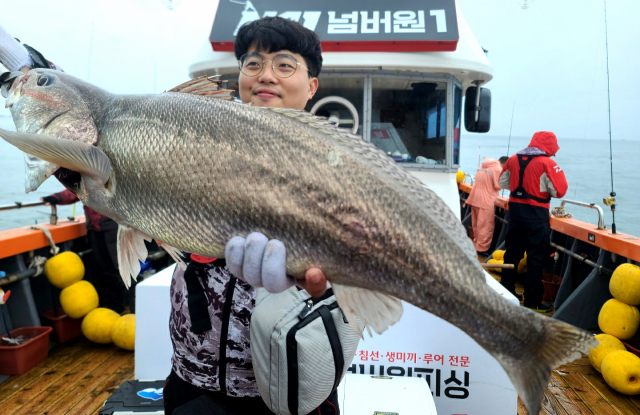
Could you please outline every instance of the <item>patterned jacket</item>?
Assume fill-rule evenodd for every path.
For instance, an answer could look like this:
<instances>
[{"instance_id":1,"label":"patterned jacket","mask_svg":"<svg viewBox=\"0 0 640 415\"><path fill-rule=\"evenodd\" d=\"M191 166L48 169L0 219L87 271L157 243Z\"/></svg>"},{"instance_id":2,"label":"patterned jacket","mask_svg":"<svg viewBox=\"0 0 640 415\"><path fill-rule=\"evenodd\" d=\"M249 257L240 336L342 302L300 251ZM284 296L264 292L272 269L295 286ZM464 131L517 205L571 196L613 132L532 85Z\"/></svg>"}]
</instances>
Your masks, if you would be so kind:
<instances>
[{"instance_id":1,"label":"patterned jacket","mask_svg":"<svg viewBox=\"0 0 640 415\"><path fill-rule=\"evenodd\" d=\"M220 391L220 377L221 349L220 340L224 335L222 317L231 275L226 266L219 266L214 263L201 264L193 262L196 274L204 290L212 329L198 335L191 331L191 323L187 299L187 286L184 276L184 271L177 267L172 279L171 288L171 300L170 333L173 345L172 368L179 377L197 387L213 391ZM238 397L259 396L258 390L252 366L249 325L252 312L255 306L255 289L244 281L237 279L234 287L227 333L227 340L224 349L226 364L225 382L227 395Z\"/></svg>"}]
</instances>

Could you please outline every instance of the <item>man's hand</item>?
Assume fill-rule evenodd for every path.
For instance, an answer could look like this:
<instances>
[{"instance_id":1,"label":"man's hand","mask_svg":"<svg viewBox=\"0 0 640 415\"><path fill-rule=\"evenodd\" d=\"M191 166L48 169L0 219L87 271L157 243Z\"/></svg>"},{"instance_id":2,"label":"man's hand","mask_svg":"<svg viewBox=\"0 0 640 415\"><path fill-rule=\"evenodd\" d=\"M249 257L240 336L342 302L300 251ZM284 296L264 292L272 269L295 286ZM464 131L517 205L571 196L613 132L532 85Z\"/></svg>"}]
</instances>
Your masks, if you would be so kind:
<instances>
[{"instance_id":1,"label":"man's hand","mask_svg":"<svg viewBox=\"0 0 640 415\"><path fill-rule=\"evenodd\" d=\"M25 47L16 40L0 25L0 62L10 71L19 71L26 67L30 66L32 62L29 54Z\"/></svg>"},{"instance_id":2,"label":"man's hand","mask_svg":"<svg viewBox=\"0 0 640 415\"><path fill-rule=\"evenodd\" d=\"M286 251L284 245L278 240L268 240L266 236L258 232L248 235L246 239L241 237L234 237L227 244L225 248L225 257L228 267L232 274L256 287L263 287L271 293L279 293L296 284L294 279L286 275ZM317 297L323 295L326 290L326 277L319 268L310 268L305 275L305 280L297 282L300 286L306 289L310 295Z\"/></svg>"},{"instance_id":3,"label":"man's hand","mask_svg":"<svg viewBox=\"0 0 640 415\"><path fill-rule=\"evenodd\" d=\"M59 202L58 201L54 196L47 196L40 199L41 201L46 203L47 206L51 205L55 205Z\"/></svg>"},{"instance_id":4,"label":"man's hand","mask_svg":"<svg viewBox=\"0 0 640 415\"><path fill-rule=\"evenodd\" d=\"M311 268L306 271L305 275L305 279L297 282L303 288L313 297L320 297L326 293L327 287L327 280L324 274L321 269L317 268Z\"/></svg>"}]
</instances>

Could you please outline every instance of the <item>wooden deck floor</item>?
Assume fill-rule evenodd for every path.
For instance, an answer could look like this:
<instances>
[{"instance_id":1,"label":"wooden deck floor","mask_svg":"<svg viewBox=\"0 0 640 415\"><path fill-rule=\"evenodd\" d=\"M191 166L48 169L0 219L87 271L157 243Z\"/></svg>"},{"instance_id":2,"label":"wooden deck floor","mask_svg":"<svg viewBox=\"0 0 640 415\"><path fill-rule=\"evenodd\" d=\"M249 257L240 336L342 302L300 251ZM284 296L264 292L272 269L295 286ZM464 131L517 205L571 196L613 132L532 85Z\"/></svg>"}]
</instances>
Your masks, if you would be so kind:
<instances>
[{"instance_id":1,"label":"wooden deck floor","mask_svg":"<svg viewBox=\"0 0 640 415\"><path fill-rule=\"evenodd\" d=\"M552 372L552 377L544 396L543 405L540 415L580 415L584 414L603 415L640 415L640 395L634 396L626 396L615 391L606 384L601 374L592 367L587 357L584 357L566 365L561 366ZM518 399L517 415L529 415L522 401ZM523 286L517 282L516 289L517 294L523 294ZM491 272L496 280L500 282L500 274ZM551 317L553 312L544 314ZM480 261L486 259L479 256Z\"/></svg>"},{"instance_id":2,"label":"wooden deck floor","mask_svg":"<svg viewBox=\"0 0 640 415\"><path fill-rule=\"evenodd\" d=\"M46 360L23 375L10 377L0 384L0 411L1 415L70 414L86 415L98 413L104 402L123 382L133 379L134 371L134 353L120 349L113 345L98 345L81 337L52 348Z\"/></svg>"},{"instance_id":3,"label":"wooden deck floor","mask_svg":"<svg viewBox=\"0 0 640 415\"><path fill-rule=\"evenodd\" d=\"M631 397L623 395L616 392L607 385L601 375L590 364L588 358L584 357L576 361L560 367L552 372L551 382L545 392L541 414L548 415L580 415L584 414L603 415L625 415L640 414L640 396ZM519 398L517 415L529 415Z\"/></svg>"}]
</instances>

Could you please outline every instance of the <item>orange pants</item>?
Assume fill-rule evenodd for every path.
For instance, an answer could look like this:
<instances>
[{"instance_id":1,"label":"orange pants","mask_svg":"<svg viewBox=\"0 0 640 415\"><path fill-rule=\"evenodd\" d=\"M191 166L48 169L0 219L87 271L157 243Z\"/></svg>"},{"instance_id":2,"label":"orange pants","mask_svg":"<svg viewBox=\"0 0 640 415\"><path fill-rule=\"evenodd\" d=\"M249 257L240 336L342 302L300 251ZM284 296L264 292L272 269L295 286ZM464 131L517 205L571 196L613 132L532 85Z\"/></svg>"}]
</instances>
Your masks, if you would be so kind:
<instances>
[{"instance_id":1,"label":"orange pants","mask_svg":"<svg viewBox=\"0 0 640 415\"><path fill-rule=\"evenodd\" d=\"M494 208L485 209L472 206L472 225L474 236L474 243L477 252L485 252L489 250L492 240L495 225Z\"/></svg>"}]
</instances>

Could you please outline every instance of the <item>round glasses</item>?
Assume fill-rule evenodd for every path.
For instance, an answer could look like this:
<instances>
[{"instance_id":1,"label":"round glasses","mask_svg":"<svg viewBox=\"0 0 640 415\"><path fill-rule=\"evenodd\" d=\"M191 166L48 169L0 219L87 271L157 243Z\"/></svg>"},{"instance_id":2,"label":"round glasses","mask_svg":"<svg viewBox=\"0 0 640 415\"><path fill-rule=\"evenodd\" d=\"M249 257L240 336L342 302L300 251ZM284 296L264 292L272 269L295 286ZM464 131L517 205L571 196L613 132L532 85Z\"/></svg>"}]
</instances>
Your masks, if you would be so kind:
<instances>
[{"instance_id":1,"label":"round glasses","mask_svg":"<svg viewBox=\"0 0 640 415\"><path fill-rule=\"evenodd\" d=\"M302 67L310 73L309 69L303 65L294 57L288 54L279 54L272 60L263 60L261 56L256 54L244 54L238 62L240 70L243 74L250 77L254 77L262 73L266 63L271 61L271 67L275 75L280 78L290 78L296 71L298 66Z\"/></svg>"}]
</instances>

